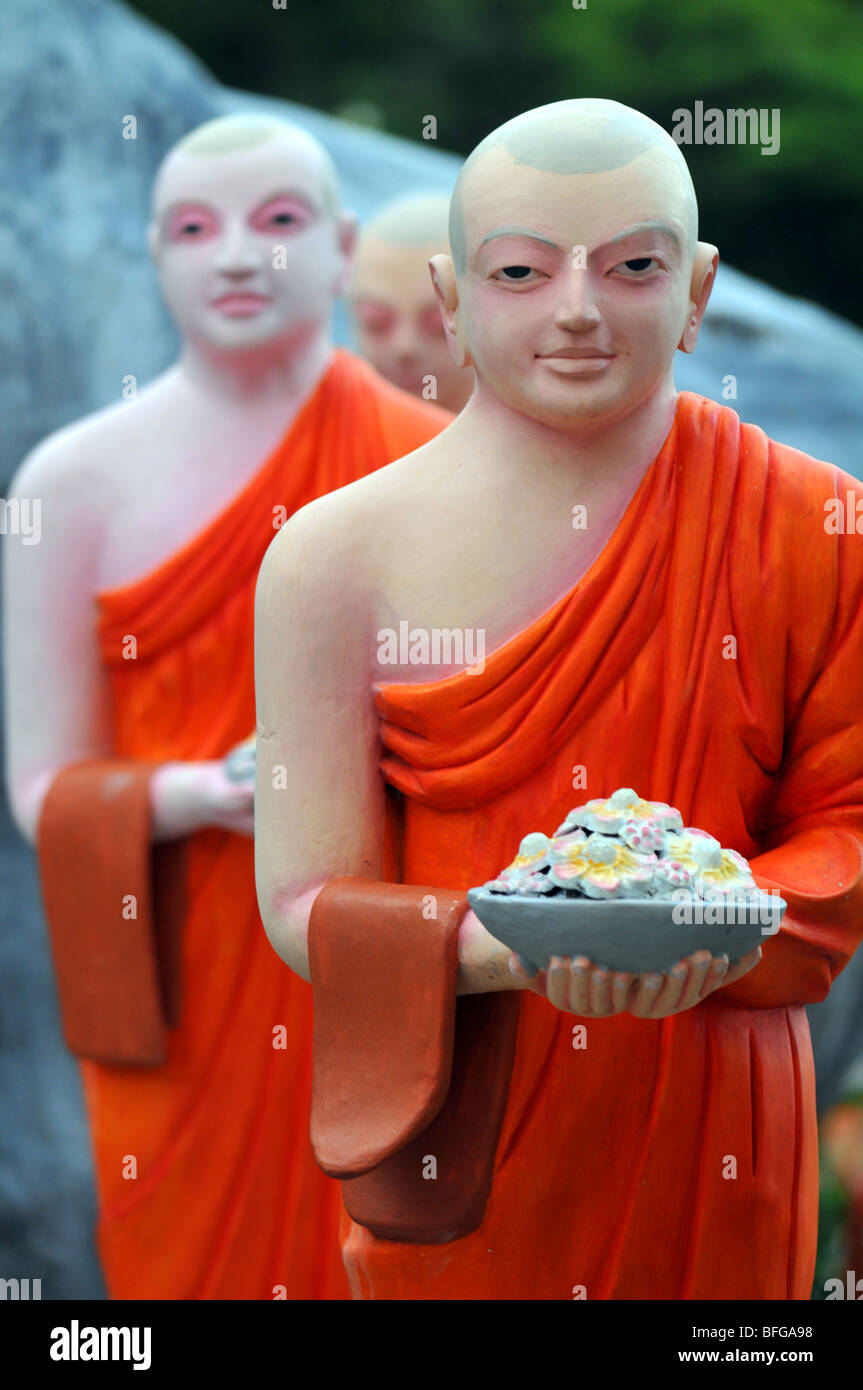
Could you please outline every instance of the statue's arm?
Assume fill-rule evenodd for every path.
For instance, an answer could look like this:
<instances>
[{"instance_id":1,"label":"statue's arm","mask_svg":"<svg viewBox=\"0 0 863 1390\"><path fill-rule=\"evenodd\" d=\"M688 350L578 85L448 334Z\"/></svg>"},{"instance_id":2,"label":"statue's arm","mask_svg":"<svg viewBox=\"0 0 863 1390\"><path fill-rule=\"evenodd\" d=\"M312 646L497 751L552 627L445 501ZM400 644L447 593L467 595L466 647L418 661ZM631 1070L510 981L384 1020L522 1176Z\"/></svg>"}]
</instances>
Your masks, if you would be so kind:
<instances>
[{"instance_id":1,"label":"statue's arm","mask_svg":"<svg viewBox=\"0 0 863 1390\"><path fill-rule=\"evenodd\" d=\"M24 838L35 845L43 803L58 774L70 765L109 758L113 747L108 681L98 647L96 597L99 586L97 565L105 526L112 523L101 508L106 486L93 457L97 451L85 423L51 436L24 461L13 480L9 499L39 507L39 539L32 545L16 534L4 536L3 617L7 791L13 817ZM154 841L177 839L210 824L252 835L252 788L229 780L221 760L161 763L148 779L149 836ZM131 524L126 513L119 524Z\"/></svg>"},{"instance_id":2,"label":"statue's arm","mask_svg":"<svg viewBox=\"0 0 863 1390\"><path fill-rule=\"evenodd\" d=\"M359 544L339 494L308 506L289 521L270 546L259 575L256 598L255 657L258 734L255 841L258 900L264 926L275 951L301 977L310 980L308 944L309 917L318 894L332 879L357 878L376 880L383 914L393 906L396 886L381 881L385 814L378 723L373 703L375 626L368 596L376 591L370 547ZM532 980L511 968L512 952L488 933L471 910L466 911L459 928L457 990L460 994L530 989L548 998L556 1007L592 1015L590 999L572 998L544 973ZM680 994L690 977L676 983L675 997L657 1000L655 993L636 1001L640 1016L657 1017L697 1003L702 985L715 989L720 977L705 979L710 957L681 1005ZM429 885L417 888L417 916L421 910ZM599 1017L613 1011L608 1001L600 1001ZM737 969L751 969L755 959L747 957Z\"/></svg>"},{"instance_id":3,"label":"statue's arm","mask_svg":"<svg viewBox=\"0 0 863 1390\"><path fill-rule=\"evenodd\" d=\"M822 645L812 638L805 645L813 650L811 677L805 697L786 733L784 762L775 780L764 852L749 861L759 887L778 890L789 906L777 935L764 937L762 962L757 970L721 993L739 1004L758 1008L821 1002L863 938L863 538L851 535L832 538L837 547L836 583ZM807 598L811 608L821 595L814 588ZM788 643L792 662L801 660Z\"/></svg>"},{"instance_id":4,"label":"statue's arm","mask_svg":"<svg viewBox=\"0 0 863 1390\"><path fill-rule=\"evenodd\" d=\"M256 588L255 659L258 736L255 839L258 900L264 926L276 952L297 974L309 980L308 925L312 904L325 883L347 876L381 881L385 811L377 714L373 702L374 619L371 610L377 580L370 548L361 544L342 499L335 495L300 511L282 528L264 559ZM471 911L465 914L459 934L459 993L524 988L509 969L510 951L490 937ZM393 886L380 882L382 902Z\"/></svg>"},{"instance_id":5,"label":"statue's arm","mask_svg":"<svg viewBox=\"0 0 863 1390\"><path fill-rule=\"evenodd\" d=\"M264 559L257 583L255 617L255 675L257 718L255 813L256 880L261 917L275 951L298 974L309 980L307 937L310 908L320 889L332 878L350 876L380 879L383 853L384 794L377 763L378 733L371 689L367 610L368 598L362 567L368 559L358 556L341 508L313 504L301 510L279 531Z\"/></svg>"},{"instance_id":6,"label":"statue's arm","mask_svg":"<svg viewBox=\"0 0 863 1390\"><path fill-rule=\"evenodd\" d=\"M27 544L22 536L4 536L3 613L7 790L13 817L23 836L33 844L45 794L58 772L70 762L107 756L109 745L107 692L98 653L93 606L101 522L93 477L79 465L75 446L60 436L47 441L27 458L13 479L9 497L38 506L40 521L37 543Z\"/></svg>"}]
</instances>

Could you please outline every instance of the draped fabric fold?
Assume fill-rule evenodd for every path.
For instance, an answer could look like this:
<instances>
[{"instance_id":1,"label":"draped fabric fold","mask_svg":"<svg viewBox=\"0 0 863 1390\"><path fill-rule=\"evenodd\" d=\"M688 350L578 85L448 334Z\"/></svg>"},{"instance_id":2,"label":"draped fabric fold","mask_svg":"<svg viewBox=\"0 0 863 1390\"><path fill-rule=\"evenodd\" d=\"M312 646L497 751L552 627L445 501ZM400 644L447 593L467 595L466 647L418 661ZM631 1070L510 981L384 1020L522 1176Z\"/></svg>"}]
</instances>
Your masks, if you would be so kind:
<instances>
[{"instance_id":1,"label":"draped fabric fold","mask_svg":"<svg viewBox=\"0 0 863 1390\"><path fill-rule=\"evenodd\" d=\"M71 764L55 777L42 803L37 839L43 901L51 942L64 1034L69 1049L79 1057L120 1065L157 1065L165 1060L165 1028L176 1019L180 983L175 977L175 939L184 917L182 843L178 843L170 860L179 859L173 892L158 894L159 860L165 861L165 847L151 854L149 788L152 766L141 760L104 759Z\"/></svg>"},{"instance_id":2,"label":"draped fabric fold","mask_svg":"<svg viewBox=\"0 0 863 1390\"><path fill-rule=\"evenodd\" d=\"M401 791L403 882L465 890L495 875L530 830L552 833L572 805L626 786L679 808L686 824L702 828L749 858L759 884L779 887L789 906L779 935L764 937L763 960L753 972L693 1009L664 1020L576 1019L528 992L522 998L518 1044L488 1210L479 1231L440 1250L379 1240L357 1224L345 1223L345 1260L355 1297L384 1298L808 1299L813 1275L817 1217L817 1158L813 1063L803 1004L823 996L863 935L863 541L825 528L825 502L855 485L843 472L776 443L716 403L681 392L672 430L603 551L570 593L485 660L484 670L422 685L383 685L377 688L386 782Z\"/></svg>"},{"instance_id":3,"label":"draped fabric fold","mask_svg":"<svg viewBox=\"0 0 863 1390\"><path fill-rule=\"evenodd\" d=\"M110 1295L115 1298L215 1299L342 1298L348 1294L338 1248L339 1186L316 1168L309 1143L312 1023L311 988L279 962L266 938L257 909L252 840L213 828L189 836L185 843L187 907L181 938L182 999L179 1026L168 1031L165 1063L147 1070L82 1063L93 1141L100 1210L98 1239ZM337 349L329 368L276 449L234 501L152 574L98 596L98 637L111 691L114 757L125 762L219 758L254 729L253 634L254 594L258 568L280 522L301 506L419 447L448 423L449 415L398 392L352 355Z\"/></svg>"},{"instance_id":4,"label":"draped fabric fold","mask_svg":"<svg viewBox=\"0 0 863 1390\"><path fill-rule=\"evenodd\" d=\"M353 1219L380 1237L417 1243L446 1243L479 1227L488 1198L515 1048L519 1000L510 993L456 997L459 927L469 904L465 895L348 877L329 882L314 900L309 921L309 964L315 1007L313 1096L311 1126L312 1147L323 1170L342 1179L345 1207ZM375 1006L368 1008L371 981Z\"/></svg>"}]
</instances>

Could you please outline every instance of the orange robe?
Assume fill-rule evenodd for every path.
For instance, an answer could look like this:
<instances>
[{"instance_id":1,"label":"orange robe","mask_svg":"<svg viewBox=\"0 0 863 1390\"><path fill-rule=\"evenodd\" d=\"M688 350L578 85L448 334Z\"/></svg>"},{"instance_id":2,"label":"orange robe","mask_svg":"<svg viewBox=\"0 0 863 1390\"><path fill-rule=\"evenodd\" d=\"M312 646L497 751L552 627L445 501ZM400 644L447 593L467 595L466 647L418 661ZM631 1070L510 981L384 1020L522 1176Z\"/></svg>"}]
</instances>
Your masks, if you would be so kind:
<instances>
[{"instance_id":1,"label":"orange robe","mask_svg":"<svg viewBox=\"0 0 863 1390\"><path fill-rule=\"evenodd\" d=\"M167 1063L147 1069L81 1063L92 1130L99 1199L98 1242L112 1298L269 1299L329 1299L349 1296L338 1247L339 1189L313 1162L308 1138L311 1073L311 990L279 961L266 939L257 909L252 839L211 828L188 838L188 908L182 943L183 994L180 1026L169 1034ZM452 417L393 388L353 355L337 349L331 366L279 445L246 487L216 519L153 572L138 581L98 596L100 650L111 679L115 756L154 761L221 758L254 728L253 613L257 573L278 521L327 491L343 486L418 447L439 432ZM124 660L124 638L137 637L137 659ZM137 1159L137 1178L123 1177L128 1155Z\"/></svg>"},{"instance_id":2,"label":"orange robe","mask_svg":"<svg viewBox=\"0 0 863 1390\"><path fill-rule=\"evenodd\" d=\"M511 859L523 834L537 830L552 834L570 807L624 786L679 808L685 820L749 857L759 885L779 888L789 907L779 935L766 937L757 969L687 1012L661 1020L577 1019L527 991L522 997L516 1056L486 1215L476 1232L448 1244L419 1246L381 1240L344 1217L344 1256L355 1297L383 1299L808 1299L814 1270L818 1195L813 1063L804 1003L822 1000L863 934L863 537L827 532L824 502L858 486L846 473L771 441L728 409L683 392L672 429L604 550L570 593L486 660L485 671L426 684L379 686L385 778L403 793L403 882L463 890L486 881ZM587 1048L574 1047L573 1027L585 1024ZM574 771L586 769L586 789L573 791Z\"/></svg>"}]
</instances>

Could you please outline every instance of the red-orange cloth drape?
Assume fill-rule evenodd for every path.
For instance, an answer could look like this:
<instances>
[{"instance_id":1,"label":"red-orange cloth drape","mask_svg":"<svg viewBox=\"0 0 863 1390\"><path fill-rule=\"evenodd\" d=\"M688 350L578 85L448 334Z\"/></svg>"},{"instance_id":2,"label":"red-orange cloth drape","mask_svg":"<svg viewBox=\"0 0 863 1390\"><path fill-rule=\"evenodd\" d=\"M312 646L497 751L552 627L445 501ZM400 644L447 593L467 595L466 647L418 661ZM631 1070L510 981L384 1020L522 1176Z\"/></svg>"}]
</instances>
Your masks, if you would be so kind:
<instances>
[{"instance_id":1,"label":"red-orange cloth drape","mask_svg":"<svg viewBox=\"0 0 863 1390\"><path fill-rule=\"evenodd\" d=\"M379 687L386 780L404 793L404 882L467 889L499 871L528 831L553 832L571 806L624 786L679 807L685 820L748 856L759 884L780 887L789 907L780 935L764 938L764 960L749 976L690 1011L664 1020L576 1019L529 992L523 995L516 1057L487 1216L474 1235L437 1247L389 1243L344 1218L345 1257L354 1297L456 1299L808 1299L813 1275L817 1217L817 1161L813 1063L804 1003L822 999L863 934L863 536L828 533L824 501L856 487L848 474L772 442L725 407L682 392L671 432L599 558L565 598L487 659L484 671L417 686Z\"/></svg>"},{"instance_id":2,"label":"red-orange cloth drape","mask_svg":"<svg viewBox=\"0 0 863 1390\"><path fill-rule=\"evenodd\" d=\"M316 1168L309 1143L312 1021L311 988L279 962L267 940L257 911L252 840L212 828L188 838L188 909L182 944L183 994L180 1026L170 1033L167 1064L146 1070L81 1063L95 1154L100 1209L98 1243L113 1298L232 1299L348 1297L338 1246L339 1186ZM273 454L225 511L154 572L128 586L98 595L100 649L111 679L115 754L152 761L219 758L254 728L253 615L256 575L277 521L299 507L419 447L448 423L451 416L393 389L353 355L338 349L326 374ZM137 639L136 659L124 659L129 635Z\"/></svg>"}]
</instances>

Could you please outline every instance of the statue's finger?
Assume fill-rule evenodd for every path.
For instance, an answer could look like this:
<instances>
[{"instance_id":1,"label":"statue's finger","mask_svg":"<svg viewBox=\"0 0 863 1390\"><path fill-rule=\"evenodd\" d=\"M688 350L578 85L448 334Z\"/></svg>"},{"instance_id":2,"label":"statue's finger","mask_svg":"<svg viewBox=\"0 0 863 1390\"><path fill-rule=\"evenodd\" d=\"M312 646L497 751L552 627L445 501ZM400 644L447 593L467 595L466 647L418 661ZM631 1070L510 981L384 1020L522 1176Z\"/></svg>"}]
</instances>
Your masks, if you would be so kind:
<instances>
[{"instance_id":1,"label":"statue's finger","mask_svg":"<svg viewBox=\"0 0 863 1390\"><path fill-rule=\"evenodd\" d=\"M723 953L713 959L702 983L698 1000L706 998L711 993L720 987L725 981L729 967L729 957Z\"/></svg>"},{"instance_id":2,"label":"statue's finger","mask_svg":"<svg viewBox=\"0 0 863 1390\"><path fill-rule=\"evenodd\" d=\"M646 1018L650 1016L664 981L664 976L656 972L637 977L629 1007L629 1012L638 1017Z\"/></svg>"},{"instance_id":3,"label":"statue's finger","mask_svg":"<svg viewBox=\"0 0 863 1390\"><path fill-rule=\"evenodd\" d=\"M569 1004L569 962L567 958L553 955L550 960L547 972L547 997L554 1006L562 1010L568 1010Z\"/></svg>"},{"instance_id":4,"label":"statue's finger","mask_svg":"<svg viewBox=\"0 0 863 1390\"><path fill-rule=\"evenodd\" d=\"M568 1007L571 1012L583 1015L590 1014L590 989L592 972L590 961L583 957L575 957L570 964L568 990Z\"/></svg>"},{"instance_id":5,"label":"statue's finger","mask_svg":"<svg viewBox=\"0 0 863 1390\"><path fill-rule=\"evenodd\" d=\"M662 985L654 1003L653 1017L663 1017L675 1012L679 1007L679 1002L688 978L690 967L689 963L684 961L677 964L664 976Z\"/></svg>"},{"instance_id":6,"label":"statue's finger","mask_svg":"<svg viewBox=\"0 0 863 1390\"><path fill-rule=\"evenodd\" d=\"M611 991L611 996L614 1014L626 1011L633 989L634 977L631 972L615 972L612 982Z\"/></svg>"},{"instance_id":7,"label":"statue's finger","mask_svg":"<svg viewBox=\"0 0 863 1390\"><path fill-rule=\"evenodd\" d=\"M590 973L589 1002L591 1013L598 1017L608 1016L612 1011L611 987L612 981L612 972L604 967L595 965Z\"/></svg>"}]
</instances>

